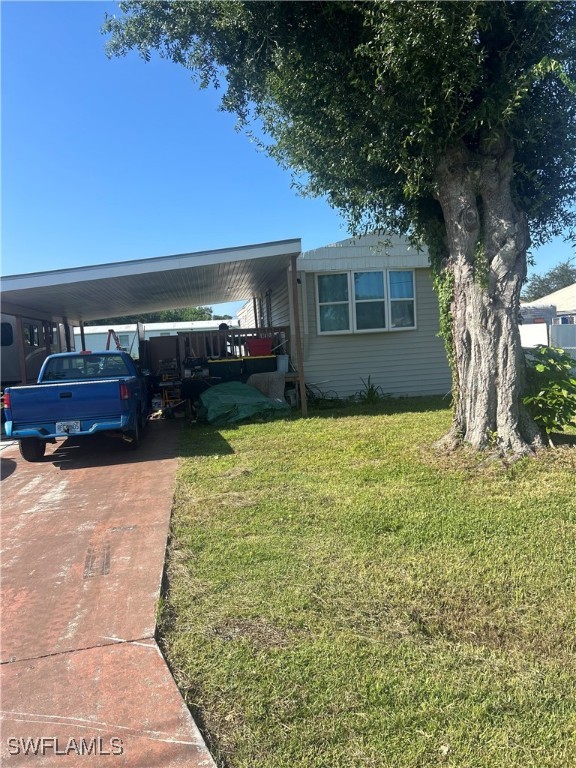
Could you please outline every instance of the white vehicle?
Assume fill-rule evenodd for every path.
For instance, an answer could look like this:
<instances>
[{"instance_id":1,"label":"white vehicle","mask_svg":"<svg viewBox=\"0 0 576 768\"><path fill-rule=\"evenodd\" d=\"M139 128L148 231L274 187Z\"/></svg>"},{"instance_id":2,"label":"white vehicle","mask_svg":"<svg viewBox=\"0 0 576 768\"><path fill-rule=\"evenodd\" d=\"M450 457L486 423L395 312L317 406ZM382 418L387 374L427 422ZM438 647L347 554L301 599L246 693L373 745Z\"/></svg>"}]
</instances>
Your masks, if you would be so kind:
<instances>
[{"instance_id":1,"label":"white vehicle","mask_svg":"<svg viewBox=\"0 0 576 768\"><path fill-rule=\"evenodd\" d=\"M23 354L18 350L16 316L2 313L0 319L0 339L1 381L2 389L6 386L21 383L25 378L27 382L35 382L41 367L48 354L59 352L66 349L66 342L64 336L64 325L37 318L22 317ZM23 362L25 366L25 372L21 370Z\"/></svg>"}]
</instances>

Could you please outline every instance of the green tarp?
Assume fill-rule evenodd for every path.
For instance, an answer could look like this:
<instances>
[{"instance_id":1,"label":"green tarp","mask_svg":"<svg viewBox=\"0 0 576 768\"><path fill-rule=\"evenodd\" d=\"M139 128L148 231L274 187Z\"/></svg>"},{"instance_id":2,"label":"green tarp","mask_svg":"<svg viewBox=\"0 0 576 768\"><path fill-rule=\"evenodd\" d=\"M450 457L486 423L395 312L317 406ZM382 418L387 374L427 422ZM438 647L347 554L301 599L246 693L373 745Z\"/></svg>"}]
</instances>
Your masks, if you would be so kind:
<instances>
[{"instance_id":1,"label":"green tarp","mask_svg":"<svg viewBox=\"0 0 576 768\"><path fill-rule=\"evenodd\" d=\"M290 412L290 406L284 400L270 399L253 387L239 382L228 382L214 386L202 393L200 398L201 406L198 417L218 426L237 423L254 418L269 418L275 416L287 416Z\"/></svg>"}]
</instances>

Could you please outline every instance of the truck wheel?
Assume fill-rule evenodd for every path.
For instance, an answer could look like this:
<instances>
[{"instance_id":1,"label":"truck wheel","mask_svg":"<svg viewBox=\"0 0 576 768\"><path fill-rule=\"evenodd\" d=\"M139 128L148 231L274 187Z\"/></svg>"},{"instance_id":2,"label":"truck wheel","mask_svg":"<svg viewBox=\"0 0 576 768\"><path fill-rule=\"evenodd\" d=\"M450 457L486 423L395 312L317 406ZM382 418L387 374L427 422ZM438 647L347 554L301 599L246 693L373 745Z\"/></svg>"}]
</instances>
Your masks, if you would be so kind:
<instances>
[{"instance_id":1,"label":"truck wheel","mask_svg":"<svg viewBox=\"0 0 576 768\"><path fill-rule=\"evenodd\" d=\"M46 442L38 438L27 438L19 441L19 448L21 456L28 462L36 462L41 460L45 456Z\"/></svg>"}]
</instances>

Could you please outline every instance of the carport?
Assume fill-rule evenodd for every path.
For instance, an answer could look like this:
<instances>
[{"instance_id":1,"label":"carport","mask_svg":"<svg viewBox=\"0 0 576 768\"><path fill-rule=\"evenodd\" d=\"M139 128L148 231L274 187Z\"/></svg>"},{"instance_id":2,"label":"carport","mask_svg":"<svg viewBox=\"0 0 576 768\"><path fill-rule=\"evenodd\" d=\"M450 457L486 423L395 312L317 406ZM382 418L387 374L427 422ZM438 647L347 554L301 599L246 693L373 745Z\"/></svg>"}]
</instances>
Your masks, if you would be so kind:
<instances>
[{"instance_id":1,"label":"carport","mask_svg":"<svg viewBox=\"0 0 576 768\"><path fill-rule=\"evenodd\" d=\"M178 456L178 425L169 419L150 423L151 434L138 452L127 454L120 443L82 450L70 440L52 447L42 463L22 464L15 445L7 443L1 457L3 486L2 599L3 616L1 669L6 740L0 746L0 761L29 766L31 753L38 765L77 764L76 755L82 755L82 764L100 766L104 755L123 766L161 765L167 768L215 768L215 764L172 678L155 640L157 604L160 592ZM22 319L42 318L45 330L55 322L81 326L88 320L140 312L249 299L279 288L289 297L292 346L303 388L296 266L301 241L291 240L245 247L6 277L2 279L3 311L16 317L23 347ZM45 332L46 352L50 342Z\"/></svg>"},{"instance_id":2,"label":"carport","mask_svg":"<svg viewBox=\"0 0 576 768\"><path fill-rule=\"evenodd\" d=\"M298 300L296 261L302 249L299 238L237 247L19 275L2 277L2 312L16 317L16 340L21 358L21 368L26 382L22 318L31 316L63 324L66 332L66 346L70 347L70 327L77 324L82 330L85 322L98 319L159 310L224 303L251 299L255 300L275 288L287 289L290 308L290 332L292 340L292 350L303 413L306 407L300 315ZM45 342L49 352L47 332Z\"/></svg>"}]
</instances>

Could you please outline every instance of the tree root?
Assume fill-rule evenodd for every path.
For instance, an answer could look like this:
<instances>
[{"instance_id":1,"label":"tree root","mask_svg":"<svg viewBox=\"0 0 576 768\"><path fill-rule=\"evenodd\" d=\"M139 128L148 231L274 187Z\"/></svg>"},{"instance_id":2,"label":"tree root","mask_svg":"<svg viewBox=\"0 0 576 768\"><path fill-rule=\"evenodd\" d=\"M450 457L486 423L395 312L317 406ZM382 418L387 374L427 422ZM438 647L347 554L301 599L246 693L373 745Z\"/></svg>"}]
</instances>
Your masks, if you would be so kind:
<instances>
[{"instance_id":1,"label":"tree root","mask_svg":"<svg viewBox=\"0 0 576 768\"><path fill-rule=\"evenodd\" d=\"M451 428L449 432L433 444L435 450L445 453L451 453L466 448L479 452L484 452L495 460L499 459L504 460L508 465L528 456L534 456L540 451L546 448L553 448L554 446L549 436L544 437L539 434L534 435L530 442L517 435L512 435L505 441L498 438L492 440L488 436L479 444L475 441L466 440L455 428Z\"/></svg>"}]
</instances>

